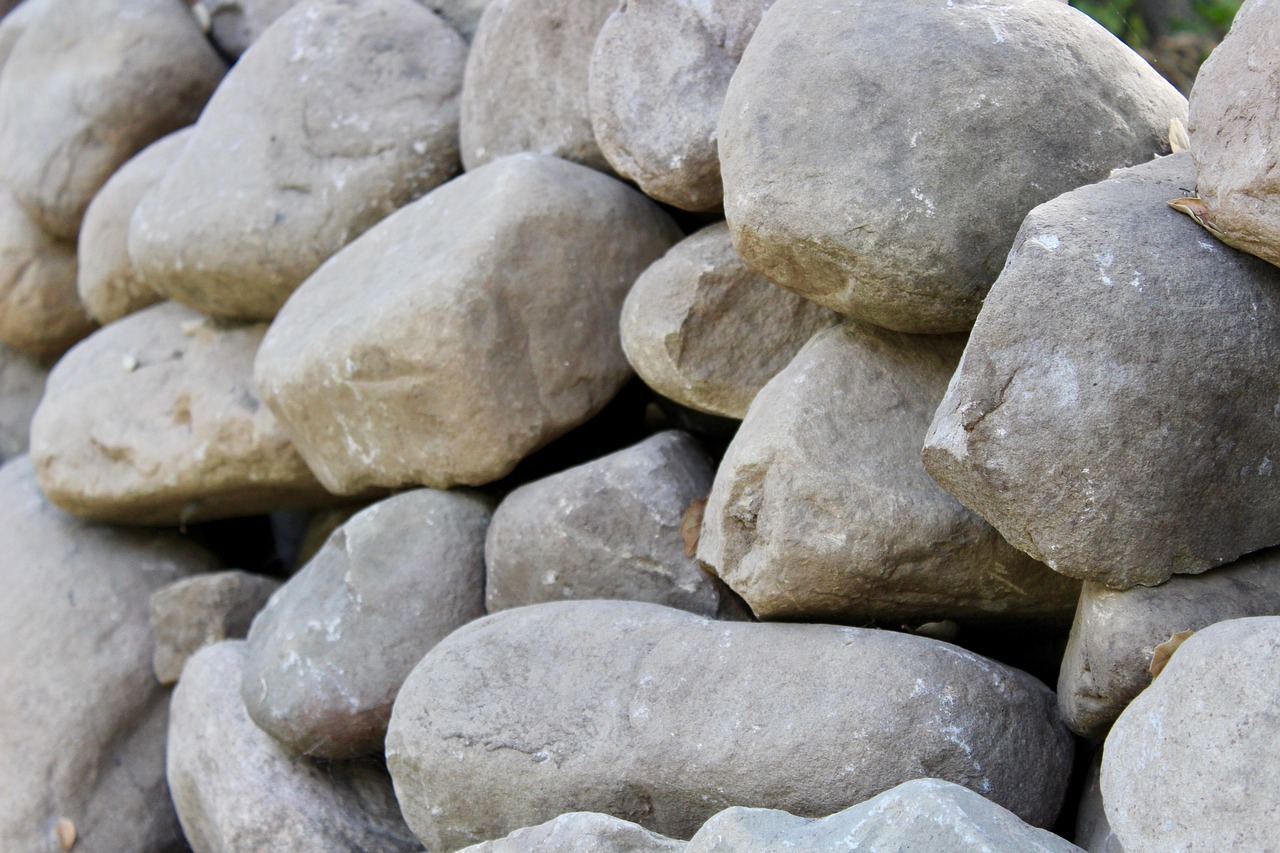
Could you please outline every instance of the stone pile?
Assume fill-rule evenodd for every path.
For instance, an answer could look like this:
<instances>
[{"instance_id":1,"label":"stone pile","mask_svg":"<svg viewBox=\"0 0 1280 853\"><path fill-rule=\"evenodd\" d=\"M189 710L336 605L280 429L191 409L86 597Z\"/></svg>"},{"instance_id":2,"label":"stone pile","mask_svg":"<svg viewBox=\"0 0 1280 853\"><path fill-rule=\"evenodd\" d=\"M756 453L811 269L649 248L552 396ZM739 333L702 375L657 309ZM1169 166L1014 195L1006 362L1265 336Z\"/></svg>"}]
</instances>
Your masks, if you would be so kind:
<instances>
[{"instance_id":1,"label":"stone pile","mask_svg":"<svg viewBox=\"0 0 1280 853\"><path fill-rule=\"evenodd\" d=\"M0 575L8 594L0 619L0 849L19 851L718 853L784 850L1043 851L1265 850L1276 844L1280 690L1280 183L1275 157L1280 0L1249 0L1187 100L1097 23L1054 0L28 0L0 19Z\"/></svg>"}]
</instances>

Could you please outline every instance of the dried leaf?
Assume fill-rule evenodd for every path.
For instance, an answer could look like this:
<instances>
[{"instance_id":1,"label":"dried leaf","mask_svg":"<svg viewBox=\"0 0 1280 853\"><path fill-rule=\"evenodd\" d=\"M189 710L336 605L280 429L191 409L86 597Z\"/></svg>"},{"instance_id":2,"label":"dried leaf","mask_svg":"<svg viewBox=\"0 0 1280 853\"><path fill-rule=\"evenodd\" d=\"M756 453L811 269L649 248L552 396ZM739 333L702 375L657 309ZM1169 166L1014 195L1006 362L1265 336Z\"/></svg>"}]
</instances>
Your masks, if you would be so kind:
<instances>
[{"instance_id":1,"label":"dried leaf","mask_svg":"<svg viewBox=\"0 0 1280 853\"><path fill-rule=\"evenodd\" d=\"M1225 234L1217 228L1211 218L1208 208L1200 198L1192 196L1179 198L1167 202L1168 206L1177 211L1185 214L1215 237L1225 241Z\"/></svg>"},{"instance_id":2,"label":"dried leaf","mask_svg":"<svg viewBox=\"0 0 1280 853\"><path fill-rule=\"evenodd\" d=\"M1163 670L1171 657L1184 641L1196 632L1189 630L1184 630L1171 635L1170 639L1156 646L1149 669L1152 679L1158 676Z\"/></svg>"},{"instance_id":3,"label":"dried leaf","mask_svg":"<svg viewBox=\"0 0 1280 853\"><path fill-rule=\"evenodd\" d=\"M77 839L77 831L75 825L70 819L63 817L56 822L55 829L58 841L63 851L70 851L74 845Z\"/></svg>"},{"instance_id":4,"label":"dried leaf","mask_svg":"<svg viewBox=\"0 0 1280 853\"><path fill-rule=\"evenodd\" d=\"M1178 153L1190 150L1190 145L1189 134L1186 128L1178 118L1171 118L1169 124L1169 141L1171 153Z\"/></svg>"},{"instance_id":5,"label":"dried leaf","mask_svg":"<svg viewBox=\"0 0 1280 853\"><path fill-rule=\"evenodd\" d=\"M695 556L699 540L707 502L707 498L699 499L695 498L691 502L684 515L680 527L680 531L684 544L684 555L691 558Z\"/></svg>"}]
</instances>

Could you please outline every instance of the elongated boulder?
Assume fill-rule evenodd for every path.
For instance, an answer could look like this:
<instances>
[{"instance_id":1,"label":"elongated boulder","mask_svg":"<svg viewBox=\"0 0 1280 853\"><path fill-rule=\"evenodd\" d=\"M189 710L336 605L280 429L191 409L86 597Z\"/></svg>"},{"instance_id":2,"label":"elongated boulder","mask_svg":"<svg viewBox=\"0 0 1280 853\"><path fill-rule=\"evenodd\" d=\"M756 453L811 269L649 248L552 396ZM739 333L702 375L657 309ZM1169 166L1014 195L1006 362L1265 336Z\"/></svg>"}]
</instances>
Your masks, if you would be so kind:
<instances>
[{"instance_id":1,"label":"elongated boulder","mask_svg":"<svg viewBox=\"0 0 1280 853\"><path fill-rule=\"evenodd\" d=\"M314 478L271 412L254 396L251 386L252 363L266 324L221 328L185 307L163 302L103 328L62 359L49 374L45 395L31 423L31 451L40 483L52 502L73 514L125 524L171 524L257 514L292 506L326 505L335 501Z\"/></svg>"},{"instance_id":2,"label":"elongated boulder","mask_svg":"<svg viewBox=\"0 0 1280 853\"><path fill-rule=\"evenodd\" d=\"M448 851L548 819L567 810L597 811L630 820L661 834L686 839L710 816L732 804L776 808L806 815L828 815L914 777L935 776L972 787L1036 825L1051 823L1062 801L1072 756L1071 738L1056 716L1052 692L1030 676L941 642L898 633L823 625L719 622L648 603L591 601L535 605L489 616L454 633L429 653L406 681L394 709L387 739L387 759L408 823L431 850Z\"/></svg>"},{"instance_id":3,"label":"elongated boulder","mask_svg":"<svg viewBox=\"0 0 1280 853\"><path fill-rule=\"evenodd\" d=\"M139 204L130 224L128 250L145 280L169 297L219 317L270 320L292 291L327 258L388 214L451 177L458 169L457 138L458 106L466 48L457 32L412 0L311 0L291 8L264 33L233 69L201 115L189 143L163 179Z\"/></svg>"},{"instance_id":4,"label":"elongated boulder","mask_svg":"<svg viewBox=\"0 0 1280 853\"><path fill-rule=\"evenodd\" d=\"M41 361L0 344L0 464L27 451L29 443L30 422L43 393L48 370Z\"/></svg>"},{"instance_id":5,"label":"elongated boulder","mask_svg":"<svg viewBox=\"0 0 1280 853\"><path fill-rule=\"evenodd\" d=\"M1011 543L1064 574L1120 588L1160 583L1175 573L1197 573L1280 541L1280 477L1273 476L1274 459L1280 462L1280 376L1267 367L1280 357L1280 269L1219 243L1165 203L1195 181L1190 155L1178 154L1144 164L1040 206L1029 215L969 340L968 348L929 431L924 450L925 469L945 488L992 523Z\"/></svg>"},{"instance_id":6,"label":"elongated boulder","mask_svg":"<svg viewBox=\"0 0 1280 853\"><path fill-rule=\"evenodd\" d=\"M679 231L654 203L617 181L578 165L542 155L516 155L462 176L392 216L334 258L306 282L273 323L256 362L255 381L262 399L276 412L323 483L342 494L376 485L480 485L501 478L529 453L598 413L630 375L619 341L618 322L623 299L638 275L679 237Z\"/></svg>"},{"instance_id":7,"label":"elongated boulder","mask_svg":"<svg viewBox=\"0 0 1280 853\"><path fill-rule=\"evenodd\" d=\"M1169 119L1185 117L1186 101L1145 62L1084 13L1060 3L1013 0L779 0L758 28L729 87L718 130L726 213L739 252L758 273L844 314L900 331L931 334L969 329L1027 211L1059 194L1167 150Z\"/></svg>"},{"instance_id":8,"label":"elongated boulder","mask_svg":"<svg viewBox=\"0 0 1280 853\"><path fill-rule=\"evenodd\" d=\"M697 556L747 601L758 618L897 625L947 619L976 622L1018 621L1068 623L1080 585L1058 575L1008 545L992 527L937 486L919 461L919 445L965 344L962 336L909 336L851 322L819 332L757 396L720 465L706 509Z\"/></svg>"},{"instance_id":9,"label":"elongated boulder","mask_svg":"<svg viewBox=\"0 0 1280 853\"><path fill-rule=\"evenodd\" d=\"M504 838L467 847L462 853L683 853L686 846L683 842L657 835L632 822L596 813L574 811L537 826L519 829Z\"/></svg>"}]
</instances>

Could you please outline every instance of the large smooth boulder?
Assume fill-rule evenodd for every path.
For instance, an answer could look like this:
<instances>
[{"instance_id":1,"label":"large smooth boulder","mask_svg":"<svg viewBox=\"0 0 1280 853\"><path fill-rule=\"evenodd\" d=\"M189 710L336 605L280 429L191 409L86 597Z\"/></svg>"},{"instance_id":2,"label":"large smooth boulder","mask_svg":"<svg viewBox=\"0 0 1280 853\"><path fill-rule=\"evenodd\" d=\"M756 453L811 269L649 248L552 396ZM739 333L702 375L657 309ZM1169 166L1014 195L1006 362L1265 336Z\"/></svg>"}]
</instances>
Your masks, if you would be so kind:
<instances>
[{"instance_id":1,"label":"large smooth boulder","mask_svg":"<svg viewBox=\"0 0 1280 853\"><path fill-rule=\"evenodd\" d=\"M200 116L190 141L161 182L139 203L130 225L128 249L144 280L169 297L219 317L270 320L294 289L325 260L382 218L451 177L458 169L457 124L466 43L451 27L411 0L311 0L294 7L274 22L234 67Z\"/></svg>"},{"instance_id":2,"label":"large smooth boulder","mask_svg":"<svg viewBox=\"0 0 1280 853\"><path fill-rule=\"evenodd\" d=\"M537 826L519 829L504 838L469 846L462 853L683 853L687 845L683 842L653 833L634 823L609 816L590 812L571 812Z\"/></svg>"},{"instance_id":3,"label":"large smooth boulder","mask_svg":"<svg viewBox=\"0 0 1280 853\"><path fill-rule=\"evenodd\" d=\"M153 667L157 680L166 685L176 684L187 660L202 647L229 639L241 639L246 636L254 617L280 585L276 579L239 570L228 570L185 579L164 586L151 596L149 608L155 643Z\"/></svg>"},{"instance_id":4,"label":"large smooth boulder","mask_svg":"<svg viewBox=\"0 0 1280 853\"><path fill-rule=\"evenodd\" d=\"M257 514L292 506L323 505L334 501L313 476L274 416L253 394L251 383L253 359L267 327L263 324L231 327L219 326L187 308L163 302L104 327L59 361L51 372L31 426L31 452L42 488L55 504L74 514L125 524L171 524Z\"/></svg>"},{"instance_id":5,"label":"large smooth boulder","mask_svg":"<svg viewBox=\"0 0 1280 853\"><path fill-rule=\"evenodd\" d=\"M1124 710L1106 739L1101 770L1102 795L1110 827L1126 853L1175 853L1206 850L1273 850L1280 821L1280 800L1270 794L1280 786L1280 755L1275 748L1277 727L1275 696L1280 677L1280 617L1259 617L1220 622L1195 634L1178 648L1158 678Z\"/></svg>"},{"instance_id":6,"label":"large smooth boulder","mask_svg":"<svg viewBox=\"0 0 1280 853\"><path fill-rule=\"evenodd\" d=\"M169 694L152 676L148 602L152 592L164 584L218 565L210 555L172 533L115 529L75 519L50 506L39 492L28 459L16 458L0 469L0 585L4 590L4 611L0 623L0 646L5 652L0 672L0 850L40 853L69 849L59 844L58 826L74 828L77 853L157 852L178 849L182 838L164 780L165 730Z\"/></svg>"},{"instance_id":7,"label":"large smooth boulder","mask_svg":"<svg viewBox=\"0 0 1280 853\"><path fill-rule=\"evenodd\" d=\"M508 157L456 179L395 214L331 260L300 288L272 325L256 362L255 380L260 395L286 425L310 465L329 489L346 494L374 485L480 485L504 477L523 457L598 413L631 374L619 344L618 320L624 296L641 272L678 238L678 229L655 204L622 183L587 168L555 158L525 154Z\"/></svg>"},{"instance_id":8,"label":"large smooth boulder","mask_svg":"<svg viewBox=\"0 0 1280 853\"><path fill-rule=\"evenodd\" d=\"M934 775L975 789L1036 825L1050 824L1059 809L1069 773L1073 744L1057 716L1052 692L1032 677L942 642L891 632L822 625L720 622L644 602L588 601L535 605L494 614L459 630L434 648L413 671L396 702L387 738L387 759L407 821L430 850L446 851L496 837L567 811L596 811L631 820L664 835L687 839L713 814L732 805L778 808L804 815L828 815L913 778Z\"/></svg>"},{"instance_id":9,"label":"large smooth boulder","mask_svg":"<svg viewBox=\"0 0 1280 853\"><path fill-rule=\"evenodd\" d=\"M1195 181L1190 155L1180 153L1120 172L1106 181L1065 194L1030 213L973 331L963 360L929 431L924 450L925 469L945 488L992 523L1011 543L1064 574L1120 588L1161 583L1174 573L1197 573L1280 541L1280 477L1272 476L1280 434L1280 375L1268 367L1280 357L1280 269L1219 243L1165 203Z\"/></svg>"},{"instance_id":10,"label":"large smooth boulder","mask_svg":"<svg viewBox=\"0 0 1280 853\"><path fill-rule=\"evenodd\" d=\"M0 76L0 177L25 210L42 226L63 239L75 240L85 211L95 193L119 166L149 143L194 121L226 70L184 3L162 0L49 0L15 44Z\"/></svg>"},{"instance_id":11,"label":"large smooth boulder","mask_svg":"<svg viewBox=\"0 0 1280 853\"><path fill-rule=\"evenodd\" d=\"M43 394L48 369L41 361L0 344L0 464L11 458L26 452L28 448L30 425L33 414Z\"/></svg>"},{"instance_id":12,"label":"large smooth boulder","mask_svg":"<svg viewBox=\"0 0 1280 853\"><path fill-rule=\"evenodd\" d=\"M240 691L248 712L256 724L292 752L323 758L344 758L381 752L393 702L405 678L424 655L451 631L484 614L484 543L491 512L488 502L476 494L420 489L369 506L342 525L311 560L278 591L254 621L249 633Z\"/></svg>"},{"instance_id":13,"label":"large smooth boulder","mask_svg":"<svg viewBox=\"0 0 1280 853\"><path fill-rule=\"evenodd\" d=\"M720 223L706 227L681 241L639 277L624 303L621 324L622 344L629 362L649 387L679 404L713 415L741 419L760 388L789 363L792 357L817 331L836 322L840 316L755 274L734 250L727 225Z\"/></svg>"},{"instance_id":14,"label":"large smooth boulder","mask_svg":"<svg viewBox=\"0 0 1280 853\"><path fill-rule=\"evenodd\" d=\"M1085 14L1062 3L1015 0L778 0L757 29L730 84L718 129L726 214L739 252L758 273L844 314L900 331L922 333L958 332L971 326L1028 210L1064 192L1106 177L1112 169L1145 161L1168 149L1168 123L1186 117L1186 100L1141 58Z\"/></svg>"},{"instance_id":15,"label":"large smooth boulder","mask_svg":"<svg viewBox=\"0 0 1280 853\"><path fill-rule=\"evenodd\" d=\"M173 696L168 735L167 776L183 832L195 853L271 850L275 853L315 853L320 850L359 853L407 853L422 849L404 824L384 768L376 761L319 763L287 752L250 720L239 695L245 654L244 641L227 641L205 647L189 660Z\"/></svg>"},{"instance_id":16,"label":"large smooth boulder","mask_svg":"<svg viewBox=\"0 0 1280 853\"><path fill-rule=\"evenodd\" d=\"M1007 544L993 528L931 481L920 461L919 446L965 345L962 336L909 336L850 321L818 333L757 396L721 462L707 505L697 556L747 601L758 618L897 625L935 621L1068 623L1080 584L1061 577Z\"/></svg>"}]
</instances>

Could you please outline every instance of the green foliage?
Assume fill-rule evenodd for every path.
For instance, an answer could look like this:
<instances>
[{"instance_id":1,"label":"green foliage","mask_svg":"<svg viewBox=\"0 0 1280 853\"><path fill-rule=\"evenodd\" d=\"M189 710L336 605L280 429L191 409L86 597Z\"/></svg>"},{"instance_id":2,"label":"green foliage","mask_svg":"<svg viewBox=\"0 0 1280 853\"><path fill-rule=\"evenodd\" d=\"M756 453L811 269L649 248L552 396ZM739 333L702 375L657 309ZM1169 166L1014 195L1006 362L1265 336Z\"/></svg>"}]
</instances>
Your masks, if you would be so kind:
<instances>
[{"instance_id":1,"label":"green foliage","mask_svg":"<svg viewBox=\"0 0 1280 853\"><path fill-rule=\"evenodd\" d=\"M1225 34L1241 4L1241 0L1191 0L1182 3L1166 2L1161 10L1159 3L1147 3L1148 15L1152 15L1152 8L1164 12L1164 21L1170 32L1190 32L1218 41ZM1151 40L1149 29L1150 18L1144 19L1138 0L1071 0L1071 5L1077 7L1135 48L1149 47Z\"/></svg>"}]
</instances>

